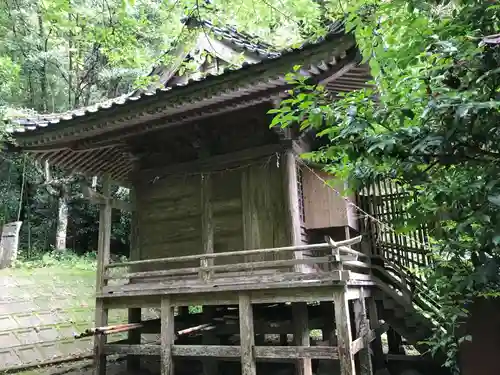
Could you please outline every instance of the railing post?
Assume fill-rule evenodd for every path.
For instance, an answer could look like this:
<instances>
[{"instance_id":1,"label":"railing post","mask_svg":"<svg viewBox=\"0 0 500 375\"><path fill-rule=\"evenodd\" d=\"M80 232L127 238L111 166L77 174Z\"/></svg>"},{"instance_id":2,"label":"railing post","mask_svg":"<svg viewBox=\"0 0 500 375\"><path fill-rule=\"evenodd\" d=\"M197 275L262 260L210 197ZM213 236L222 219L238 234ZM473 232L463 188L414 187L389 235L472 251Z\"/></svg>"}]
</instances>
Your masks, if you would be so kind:
<instances>
[{"instance_id":1,"label":"railing post","mask_svg":"<svg viewBox=\"0 0 500 375\"><path fill-rule=\"evenodd\" d=\"M210 280L212 271L206 269L209 265L209 259L208 259L204 256L200 258L200 267L202 268L200 271L199 276L201 280L206 282L206 281ZM213 259L212 262L213 264Z\"/></svg>"},{"instance_id":2,"label":"railing post","mask_svg":"<svg viewBox=\"0 0 500 375\"><path fill-rule=\"evenodd\" d=\"M325 240L331 247L331 255L335 264L335 265L332 270L344 271L343 270L343 266L340 255L340 251L339 247L335 245L334 241L328 236L325 236Z\"/></svg>"}]
</instances>

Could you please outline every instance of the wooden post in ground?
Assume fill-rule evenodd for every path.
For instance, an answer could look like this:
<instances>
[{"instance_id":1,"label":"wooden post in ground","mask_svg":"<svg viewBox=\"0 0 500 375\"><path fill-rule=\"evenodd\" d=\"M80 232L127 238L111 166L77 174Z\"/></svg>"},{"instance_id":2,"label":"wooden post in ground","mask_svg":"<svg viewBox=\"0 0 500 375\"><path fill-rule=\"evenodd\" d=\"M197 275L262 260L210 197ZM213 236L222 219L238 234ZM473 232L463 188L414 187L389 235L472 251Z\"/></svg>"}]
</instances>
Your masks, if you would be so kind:
<instances>
[{"instance_id":1,"label":"wooden post in ground","mask_svg":"<svg viewBox=\"0 0 500 375\"><path fill-rule=\"evenodd\" d=\"M140 254L138 232L138 215L137 211L135 190L133 187L130 191L130 200L133 207L130 231L130 257L129 255L130 260L140 260ZM133 355L127 355L127 370L132 373L140 370L140 357ZM139 345L141 342L141 329L135 329L128 332L128 345ZM128 323L141 323L141 308L130 308L128 311ZM133 272L135 271L132 266L129 272Z\"/></svg>"},{"instance_id":2,"label":"wooden post in ground","mask_svg":"<svg viewBox=\"0 0 500 375\"><path fill-rule=\"evenodd\" d=\"M334 312L334 304L330 301L320 302L321 311L324 318L322 331L323 341L328 341L329 345L333 346L337 346L336 339L335 331Z\"/></svg>"},{"instance_id":3,"label":"wooden post in ground","mask_svg":"<svg viewBox=\"0 0 500 375\"><path fill-rule=\"evenodd\" d=\"M367 318L366 309L366 304L363 289L362 287L360 290L360 298L354 301L354 310L356 334L357 338L366 336L370 330L370 326ZM360 369L360 375L372 375L373 373L372 365L368 341L366 339L364 342L365 347L358 352Z\"/></svg>"},{"instance_id":4,"label":"wooden post in ground","mask_svg":"<svg viewBox=\"0 0 500 375\"><path fill-rule=\"evenodd\" d=\"M324 301L320 303L321 314L323 318L322 337L324 342L328 345L333 347L337 347L337 341L335 329L335 323L334 318L335 316L334 305L332 301ZM337 373L338 365L336 361L332 360L319 360L319 366L324 369L323 371L333 373Z\"/></svg>"},{"instance_id":5,"label":"wooden post in ground","mask_svg":"<svg viewBox=\"0 0 500 375\"><path fill-rule=\"evenodd\" d=\"M174 375L174 366L172 354L172 349L175 337L174 316L174 309L171 303L170 297L164 296L161 301L161 375Z\"/></svg>"},{"instance_id":6,"label":"wooden post in ground","mask_svg":"<svg viewBox=\"0 0 500 375\"><path fill-rule=\"evenodd\" d=\"M288 346L288 335L286 334L280 334L280 345L283 346Z\"/></svg>"},{"instance_id":7,"label":"wooden post in ground","mask_svg":"<svg viewBox=\"0 0 500 375\"><path fill-rule=\"evenodd\" d=\"M218 363L216 358L207 357L203 359L203 375L218 375ZM202 342L203 345L215 345L219 344L217 337L213 330L203 331ZM211 323L216 310L216 306L203 306L203 315L204 323Z\"/></svg>"},{"instance_id":8,"label":"wooden post in ground","mask_svg":"<svg viewBox=\"0 0 500 375\"><path fill-rule=\"evenodd\" d=\"M310 346L310 335L308 314L307 305L305 302L301 302L297 303L292 303L292 313L294 325L294 344L297 346L301 346L305 347ZM312 367L310 358L298 358L296 365L296 375L312 375Z\"/></svg>"},{"instance_id":9,"label":"wooden post in ground","mask_svg":"<svg viewBox=\"0 0 500 375\"><path fill-rule=\"evenodd\" d=\"M354 357L352 350L352 335L347 295L345 290L340 291L335 291L333 297L335 313L335 320L337 331L337 337L341 375L356 375Z\"/></svg>"},{"instance_id":10,"label":"wooden post in ground","mask_svg":"<svg viewBox=\"0 0 500 375\"><path fill-rule=\"evenodd\" d=\"M371 344L373 355L373 364L374 372L384 369L386 367L383 350L381 336L377 335ZM379 321L377 307L375 298L369 297L367 302L368 312L370 325L370 329L377 329L379 326Z\"/></svg>"},{"instance_id":11,"label":"wooden post in ground","mask_svg":"<svg viewBox=\"0 0 500 375\"><path fill-rule=\"evenodd\" d=\"M110 255L111 225L111 220L112 208L110 200L106 199L100 207L99 224L98 252L97 257L96 284L96 293L101 293L102 289L106 284L105 275L106 267L109 263ZM106 343L106 335L100 335L95 337L94 342L94 375L106 375L106 357L104 353L104 346ZM108 325L108 310L104 308L104 304L102 299L96 299L95 314L95 326L100 327ZM103 182L103 195L109 198L111 190L111 180L107 175Z\"/></svg>"},{"instance_id":12,"label":"wooden post in ground","mask_svg":"<svg viewBox=\"0 0 500 375\"><path fill-rule=\"evenodd\" d=\"M242 375L256 375L256 361L254 353L255 340L254 331L253 312L250 297L248 294L243 293L239 295L239 314L240 334L240 338Z\"/></svg>"}]
</instances>

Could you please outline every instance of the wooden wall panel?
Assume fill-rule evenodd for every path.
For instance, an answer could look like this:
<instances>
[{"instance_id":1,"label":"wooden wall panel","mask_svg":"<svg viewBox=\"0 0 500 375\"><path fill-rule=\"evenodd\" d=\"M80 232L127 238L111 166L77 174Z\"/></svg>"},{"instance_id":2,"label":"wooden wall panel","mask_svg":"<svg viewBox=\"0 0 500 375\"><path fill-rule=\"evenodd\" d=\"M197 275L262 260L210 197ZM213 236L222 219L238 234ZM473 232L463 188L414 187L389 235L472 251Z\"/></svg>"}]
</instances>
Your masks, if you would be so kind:
<instances>
[{"instance_id":1,"label":"wooden wall panel","mask_svg":"<svg viewBox=\"0 0 500 375\"><path fill-rule=\"evenodd\" d=\"M242 208L240 178L241 178L241 170L236 169L212 174L213 190L213 196L212 205L214 224L215 229L214 238L215 243L214 248L215 253L231 251L235 251L243 249L242 230L243 232L242 221ZM215 260L215 264L219 265L222 264L236 263L240 261L239 257L228 257Z\"/></svg>"},{"instance_id":2,"label":"wooden wall panel","mask_svg":"<svg viewBox=\"0 0 500 375\"><path fill-rule=\"evenodd\" d=\"M289 222L284 189L283 165L279 166L274 157L272 159L268 159L266 163L252 165L243 170L241 182L242 186L243 216L243 239L245 249L253 249L286 246L290 244L288 229ZM277 255L275 256L270 256L269 259L283 259L283 255ZM261 260L262 258L253 257L252 260ZM289 258L291 253L284 255Z\"/></svg>"},{"instance_id":3,"label":"wooden wall panel","mask_svg":"<svg viewBox=\"0 0 500 375\"><path fill-rule=\"evenodd\" d=\"M201 239L201 209L200 205L201 187L201 177L194 175L169 177L150 184L144 184L137 186L137 207L140 236L141 258L148 259L198 254L202 252ZM168 268L175 268L197 266L198 262L184 262ZM149 270L164 268L160 266L144 268Z\"/></svg>"},{"instance_id":4,"label":"wooden wall panel","mask_svg":"<svg viewBox=\"0 0 500 375\"><path fill-rule=\"evenodd\" d=\"M137 188L138 194L138 215L142 254L142 258L146 259L201 254L203 250L201 232L201 175L172 177L159 181L154 184L145 184ZM211 175L213 195L212 205L214 228L214 252L232 251L243 249L241 187L241 174L239 170L223 172L215 172ZM197 262L184 262L168 268L175 268L197 266ZM235 261L239 259L227 259L217 264ZM163 267L150 267L146 269L158 269Z\"/></svg>"},{"instance_id":5,"label":"wooden wall panel","mask_svg":"<svg viewBox=\"0 0 500 375\"><path fill-rule=\"evenodd\" d=\"M305 211L305 225L307 229L316 229L320 228L349 226L353 228L357 229L357 222L355 218L355 211L342 197L337 195L335 191L328 186L320 179L308 169L303 169L303 176L304 205ZM331 181L334 177L322 171L315 171L316 174L326 181ZM343 181L337 181L333 186L338 192L343 192L345 188ZM349 201L355 202L354 196L348 196Z\"/></svg>"},{"instance_id":6,"label":"wooden wall panel","mask_svg":"<svg viewBox=\"0 0 500 375\"><path fill-rule=\"evenodd\" d=\"M284 184L284 167L279 165L274 157L252 163L248 166L233 170L220 172L213 172L210 176L212 187L211 200L214 231L214 253L222 252L284 246L290 245L288 210L286 204ZM141 258L146 259L198 254L203 252L201 218L201 175L191 175L189 176L170 177L152 184L143 184L137 187L137 213ZM216 260L215 264L239 263L245 261L244 257L235 256ZM173 268L197 266L198 262L177 263ZM145 270L165 268L156 266L142 269ZM285 257L289 258L293 255L289 253ZM277 256L278 260L285 256Z\"/></svg>"}]
</instances>

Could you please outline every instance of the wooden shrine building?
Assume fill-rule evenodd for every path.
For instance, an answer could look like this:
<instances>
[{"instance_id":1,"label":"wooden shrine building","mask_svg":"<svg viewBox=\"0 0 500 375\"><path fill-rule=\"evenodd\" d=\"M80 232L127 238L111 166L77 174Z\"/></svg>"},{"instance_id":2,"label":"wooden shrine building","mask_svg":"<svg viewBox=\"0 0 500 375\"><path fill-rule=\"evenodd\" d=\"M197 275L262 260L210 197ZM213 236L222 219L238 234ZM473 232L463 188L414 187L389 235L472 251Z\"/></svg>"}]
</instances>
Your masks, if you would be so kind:
<instances>
[{"instance_id":1,"label":"wooden shrine building","mask_svg":"<svg viewBox=\"0 0 500 375\"><path fill-rule=\"evenodd\" d=\"M99 105L60 115L17 120L11 128L17 149L69 172L102 177L103 187L93 200L100 204L96 310L96 327L106 326L109 309L129 308L129 322L141 322L141 308L161 308L161 319L156 324L143 322L142 332L159 332L160 343L142 343L140 330L130 331L127 342L110 343L101 335L95 343L96 374L105 374L106 355L127 354L131 368L139 366L136 356L160 356L162 375L182 374L183 360L195 361L205 375L228 373L223 366L239 361L242 375L264 374L260 366L270 362L291 363L298 374L311 375L319 365L331 366L328 374L367 375L386 368L379 335L390 326L414 346L429 333L432 325L413 308L405 282L387 273L376 277L371 262L371 249L363 239L361 225L351 203L357 198L342 198L336 193L344 188L342 180L334 191L321 180L329 177L300 161L299 154L317 147L317 139L294 129L270 129L270 111L290 88L284 76L296 66L311 82L324 85L334 93L362 88L369 79L369 68L360 64L354 38L336 26L323 40L280 52L231 28L219 28L205 22L214 38L203 32L190 53L180 53L175 66L156 68L162 87L156 90L142 90ZM112 208L133 210L130 261L123 263L109 263ZM131 188L132 203L128 205L110 199L111 183ZM198 62L197 74L180 73L178 66L185 59ZM313 346L310 340L311 329L322 329L323 340ZM185 314L188 306L204 306L202 315ZM200 336L181 335L194 327Z\"/></svg>"}]
</instances>

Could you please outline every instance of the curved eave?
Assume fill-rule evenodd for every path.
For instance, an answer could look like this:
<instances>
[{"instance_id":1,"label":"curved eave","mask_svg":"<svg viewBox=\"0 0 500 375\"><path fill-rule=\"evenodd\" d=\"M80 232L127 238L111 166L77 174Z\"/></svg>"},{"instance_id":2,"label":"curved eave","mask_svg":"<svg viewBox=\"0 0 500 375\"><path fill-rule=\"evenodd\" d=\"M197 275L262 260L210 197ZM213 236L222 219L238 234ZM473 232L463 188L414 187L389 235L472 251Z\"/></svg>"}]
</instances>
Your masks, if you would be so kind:
<instances>
[{"instance_id":1,"label":"curved eave","mask_svg":"<svg viewBox=\"0 0 500 375\"><path fill-rule=\"evenodd\" d=\"M253 64L249 64L237 70L228 71L220 75L211 75L198 81L193 81L171 88L160 89L154 93L146 93L138 97L128 97L113 101L109 101L105 106L98 106L94 108L75 112L59 118L48 120L39 125L33 124L31 130L27 129L21 133L15 131L14 135L19 144L23 146L29 146L55 144L87 138L118 129L136 125L142 122L180 114L246 95L258 93L260 89L252 89L258 82L279 80L284 84L283 75L298 64L309 67L309 71L316 71L318 65L335 61L335 57L354 47L354 38L350 35L335 35L329 37L320 44L310 44L298 49L292 50L282 53L280 57L269 59Z\"/></svg>"},{"instance_id":2,"label":"curved eave","mask_svg":"<svg viewBox=\"0 0 500 375\"><path fill-rule=\"evenodd\" d=\"M39 128L14 136L19 150L30 153L40 160L45 160L71 173L76 172L91 176L107 174L117 181L127 183L135 165L135 159L128 149L127 138L143 133L162 129L260 104L285 95L285 90L290 87L283 75L295 65L302 65L301 73L309 77L314 81L325 84L328 89L333 92L351 91L365 87L370 79L369 68L365 65L358 65L359 57L352 38L348 36L342 36L299 56L282 57L279 61L266 64L260 63L220 76L215 76L152 96L147 96L120 104L114 104L105 109L100 109L94 113L75 117L67 120L60 120L59 124L45 124Z\"/></svg>"}]
</instances>

